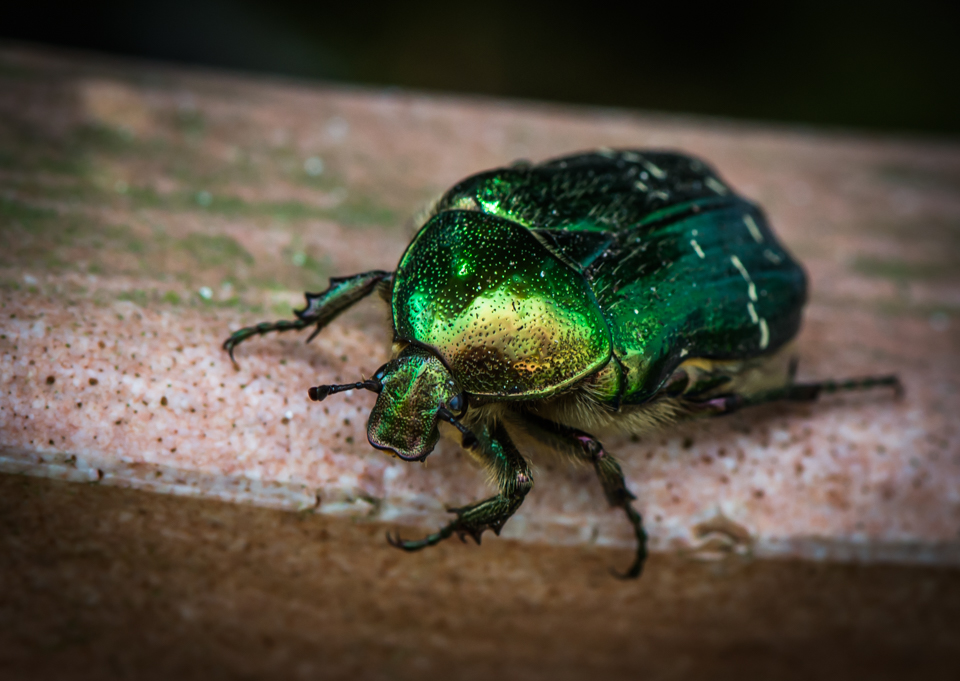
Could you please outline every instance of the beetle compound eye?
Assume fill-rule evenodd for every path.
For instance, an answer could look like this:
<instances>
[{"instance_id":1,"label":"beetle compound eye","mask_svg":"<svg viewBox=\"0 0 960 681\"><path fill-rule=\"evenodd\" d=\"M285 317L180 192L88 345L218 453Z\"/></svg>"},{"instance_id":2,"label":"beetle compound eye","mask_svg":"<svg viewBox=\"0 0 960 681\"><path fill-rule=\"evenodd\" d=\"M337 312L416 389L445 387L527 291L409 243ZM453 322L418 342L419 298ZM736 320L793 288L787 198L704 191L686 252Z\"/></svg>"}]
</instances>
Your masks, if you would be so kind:
<instances>
[{"instance_id":1,"label":"beetle compound eye","mask_svg":"<svg viewBox=\"0 0 960 681\"><path fill-rule=\"evenodd\" d=\"M462 394L458 394L452 398L448 401L447 405L451 412L455 414L459 415L463 409L465 401Z\"/></svg>"}]
</instances>

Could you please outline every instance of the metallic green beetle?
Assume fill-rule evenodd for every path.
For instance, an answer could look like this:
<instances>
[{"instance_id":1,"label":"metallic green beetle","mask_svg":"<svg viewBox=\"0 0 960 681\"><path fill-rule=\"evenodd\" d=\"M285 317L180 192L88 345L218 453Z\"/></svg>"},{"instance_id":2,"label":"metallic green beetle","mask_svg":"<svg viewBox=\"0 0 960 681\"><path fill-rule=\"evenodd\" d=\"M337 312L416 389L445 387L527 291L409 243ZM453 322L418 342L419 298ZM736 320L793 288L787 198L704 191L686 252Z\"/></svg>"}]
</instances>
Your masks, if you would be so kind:
<instances>
[{"instance_id":1,"label":"metallic green beetle","mask_svg":"<svg viewBox=\"0 0 960 681\"><path fill-rule=\"evenodd\" d=\"M885 385L900 388L895 376L810 384L794 384L795 361L788 344L798 331L806 292L805 273L773 235L760 208L735 194L706 163L679 153L605 150L560 158L537 165L523 163L474 175L447 191L434 206L394 272L376 271L332 280L326 292L306 295L307 305L294 320L264 323L235 332L223 345L232 355L237 344L254 335L316 326L308 341L345 309L377 289L392 304L394 357L365 382L309 388L313 401L344 390L365 388L380 394L367 423L370 444L411 462L427 458L444 430L494 474L499 494L473 505L452 510L457 517L437 532L417 541L389 540L402 549L417 550L457 534L477 540L486 528L498 533L534 485L529 466L511 439L522 433L595 467L610 505L623 508L635 531L638 551L625 577L638 577L646 556L646 535L618 463L590 433L611 430L645 432L681 418L729 413L744 406L777 400L813 400L822 392Z\"/></svg>"}]
</instances>

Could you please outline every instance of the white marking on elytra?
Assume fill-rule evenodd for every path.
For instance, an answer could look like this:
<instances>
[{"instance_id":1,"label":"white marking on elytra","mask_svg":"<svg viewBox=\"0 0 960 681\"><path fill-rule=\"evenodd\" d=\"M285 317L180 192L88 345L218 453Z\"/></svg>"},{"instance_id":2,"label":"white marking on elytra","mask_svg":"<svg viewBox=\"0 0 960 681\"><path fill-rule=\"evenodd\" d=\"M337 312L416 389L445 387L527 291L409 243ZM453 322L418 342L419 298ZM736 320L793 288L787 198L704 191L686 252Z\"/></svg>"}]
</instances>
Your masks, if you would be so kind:
<instances>
[{"instance_id":1,"label":"white marking on elytra","mask_svg":"<svg viewBox=\"0 0 960 681\"><path fill-rule=\"evenodd\" d=\"M667 175L666 172L651 162L645 159L642 159L641 162L646 169L656 178L661 180L665 179Z\"/></svg>"},{"instance_id":2,"label":"white marking on elytra","mask_svg":"<svg viewBox=\"0 0 960 681\"><path fill-rule=\"evenodd\" d=\"M746 269L740 260L737 255L732 255L730 259L732 263L738 270L745 281L750 282L751 280L750 276Z\"/></svg>"},{"instance_id":3,"label":"white marking on elytra","mask_svg":"<svg viewBox=\"0 0 960 681\"><path fill-rule=\"evenodd\" d=\"M647 185L638 179L636 182L635 180L634 186L638 189L645 192L649 189Z\"/></svg>"},{"instance_id":4,"label":"white marking on elytra","mask_svg":"<svg viewBox=\"0 0 960 681\"><path fill-rule=\"evenodd\" d=\"M627 151L622 154L622 158L627 161L635 163L641 161L640 155L634 152Z\"/></svg>"},{"instance_id":5,"label":"white marking on elytra","mask_svg":"<svg viewBox=\"0 0 960 681\"><path fill-rule=\"evenodd\" d=\"M680 356L681 358L686 356L690 353L689 352L686 348L682 348L684 349L681 349Z\"/></svg>"},{"instance_id":6,"label":"white marking on elytra","mask_svg":"<svg viewBox=\"0 0 960 681\"><path fill-rule=\"evenodd\" d=\"M669 195L666 191L659 190L652 193L652 198L659 198L666 201L669 197Z\"/></svg>"},{"instance_id":7,"label":"white marking on elytra","mask_svg":"<svg viewBox=\"0 0 960 681\"><path fill-rule=\"evenodd\" d=\"M770 261L774 264L779 264L782 262L782 258L778 255L769 249L764 249L764 256Z\"/></svg>"},{"instance_id":8,"label":"white marking on elytra","mask_svg":"<svg viewBox=\"0 0 960 681\"><path fill-rule=\"evenodd\" d=\"M763 237L756 223L751 215L744 215L743 220L747 228L754 240L758 243L763 243Z\"/></svg>"},{"instance_id":9,"label":"white marking on elytra","mask_svg":"<svg viewBox=\"0 0 960 681\"><path fill-rule=\"evenodd\" d=\"M720 182L716 179L712 177L708 177L704 182L708 187L714 191L719 195L726 195L729 190Z\"/></svg>"},{"instance_id":10,"label":"white marking on elytra","mask_svg":"<svg viewBox=\"0 0 960 681\"><path fill-rule=\"evenodd\" d=\"M752 323L759 324L761 337L760 338L760 350L766 349L769 343L769 330L766 319L759 317L753 304L758 300L756 287L744 265L736 255L731 255L730 259L748 285L748 296L750 300L747 307Z\"/></svg>"},{"instance_id":11,"label":"white marking on elytra","mask_svg":"<svg viewBox=\"0 0 960 681\"><path fill-rule=\"evenodd\" d=\"M705 253L695 239L691 239L690 242L691 245L697 254L701 259L705 259Z\"/></svg>"}]
</instances>

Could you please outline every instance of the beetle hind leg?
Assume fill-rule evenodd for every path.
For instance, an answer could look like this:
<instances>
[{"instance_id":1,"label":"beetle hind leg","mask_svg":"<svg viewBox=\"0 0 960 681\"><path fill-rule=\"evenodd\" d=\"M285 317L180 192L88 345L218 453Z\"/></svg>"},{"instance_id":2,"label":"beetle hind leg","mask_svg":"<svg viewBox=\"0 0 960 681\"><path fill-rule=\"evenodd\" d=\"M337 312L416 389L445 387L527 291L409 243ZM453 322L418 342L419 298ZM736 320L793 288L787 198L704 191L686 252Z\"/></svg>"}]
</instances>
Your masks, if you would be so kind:
<instances>
[{"instance_id":1,"label":"beetle hind leg","mask_svg":"<svg viewBox=\"0 0 960 681\"><path fill-rule=\"evenodd\" d=\"M825 381L808 384L793 384L786 389L790 393L783 399L798 400L815 400L822 394L871 389L879 387L891 387L898 398L904 395L904 388L897 375L886 375L855 378L838 381Z\"/></svg>"},{"instance_id":2,"label":"beetle hind leg","mask_svg":"<svg viewBox=\"0 0 960 681\"><path fill-rule=\"evenodd\" d=\"M438 531L418 540L404 540L388 533L387 539L390 544L406 551L416 551L436 544L456 534L463 540L469 535L479 545L482 533L489 529L498 535L504 525L520 506L533 484L528 463L515 447L501 424L494 426L492 437L487 427L477 432L477 442L467 450L479 461L492 469L497 481L499 494L467 507L448 509L458 517Z\"/></svg>"},{"instance_id":3,"label":"beetle hind leg","mask_svg":"<svg viewBox=\"0 0 960 681\"><path fill-rule=\"evenodd\" d=\"M808 402L817 400L821 395L883 387L892 388L898 398L903 396L904 389L897 375L887 375L847 379L839 381L825 381L813 383L792 383L782 388L768 391L753 395L743 395L737 394L723 395L698 402L689 402L692 412L718 416L732 413L744 407L759 405L777 401L791 401Z\"/></svg>"}]
</instances>

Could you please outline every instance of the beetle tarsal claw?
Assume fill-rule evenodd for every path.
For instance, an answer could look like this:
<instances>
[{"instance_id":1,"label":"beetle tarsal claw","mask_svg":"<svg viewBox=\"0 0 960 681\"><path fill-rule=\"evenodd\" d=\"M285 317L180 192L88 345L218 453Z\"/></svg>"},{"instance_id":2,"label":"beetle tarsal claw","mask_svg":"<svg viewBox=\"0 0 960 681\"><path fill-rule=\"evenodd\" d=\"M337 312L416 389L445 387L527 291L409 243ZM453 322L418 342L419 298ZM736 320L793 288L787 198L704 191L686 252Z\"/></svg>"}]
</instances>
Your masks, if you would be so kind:
<instances>
[{"instance_id":1,"label":"beetle tarsal claw","mask_svg":"<svg viewBox=\"0 0 960 681\"><path fill-rule=\"evenodd\" d=\"M387 542L392 546L408 552L418 551L428 546L434 545L447 538L450 534L442 531L427 536L419 540L404 540L400 538L399 534L386 533Z\"/></svg>"},{"instance_id":2,"label":"beetle tarsal claw","mask_svg":"<svg viewBox=\"0 0 960 681\"><path fill-rule=\"evenodd\" d=\"M388 531L386 534L387 541L390 545L403 550L410 551L416 550L421 547L414 545L418 542L403 540L398 533L395 534Z\"/></svg>"},{"instance_id":3,"label":"beetle tarsal claw","mask_svg":"<svg viewBox=\"0 0 960 681\"><path fill-rule=\"evenodd\" d=\"M618 579L626 581L635 579L639 577L642 571L642 566L641 566L636 563L626 572L621 572L613 568L609 568L609 571L612 576Z\"/></svg>"}]
</instances>

